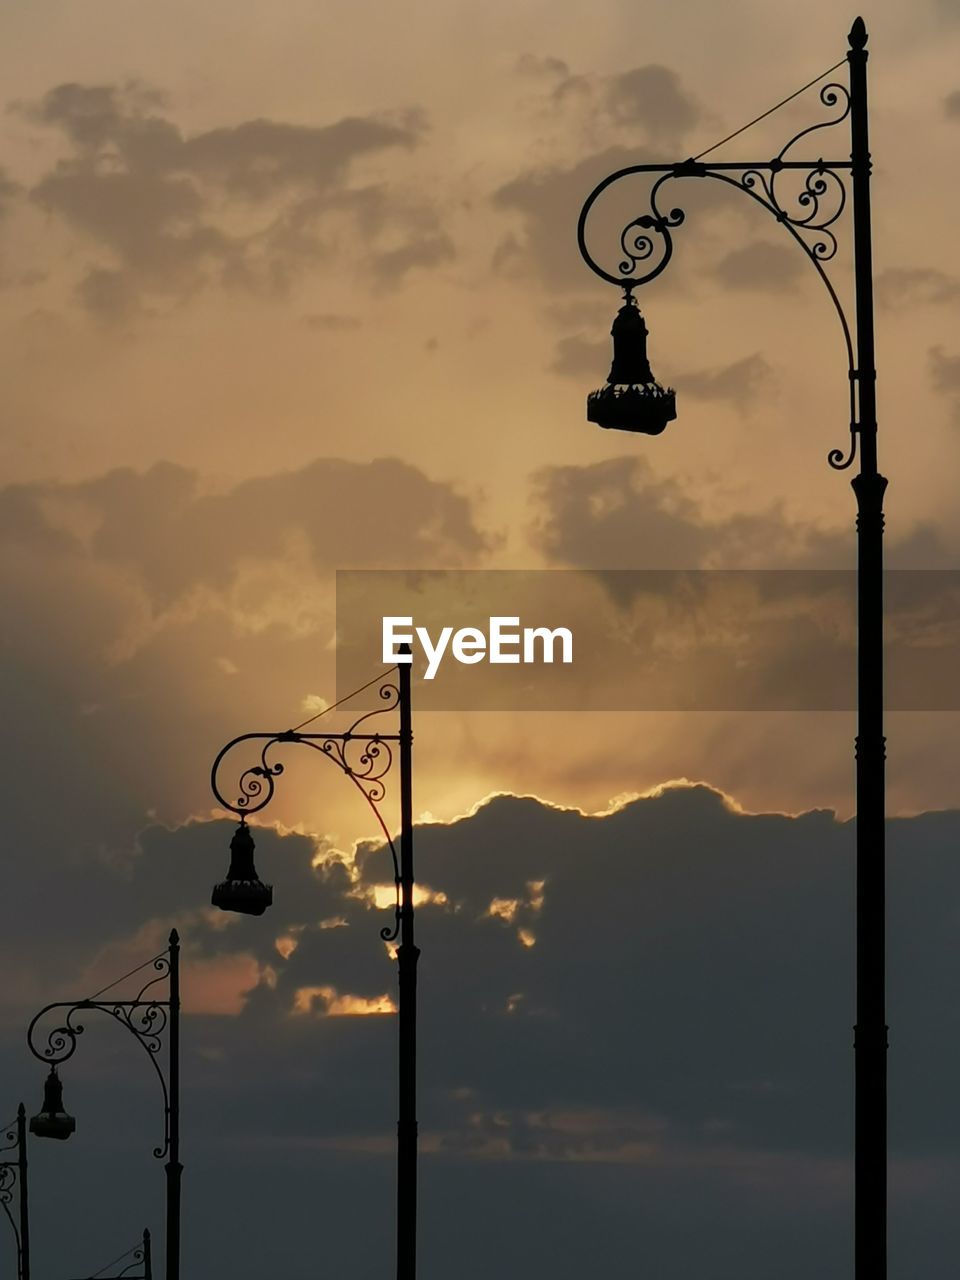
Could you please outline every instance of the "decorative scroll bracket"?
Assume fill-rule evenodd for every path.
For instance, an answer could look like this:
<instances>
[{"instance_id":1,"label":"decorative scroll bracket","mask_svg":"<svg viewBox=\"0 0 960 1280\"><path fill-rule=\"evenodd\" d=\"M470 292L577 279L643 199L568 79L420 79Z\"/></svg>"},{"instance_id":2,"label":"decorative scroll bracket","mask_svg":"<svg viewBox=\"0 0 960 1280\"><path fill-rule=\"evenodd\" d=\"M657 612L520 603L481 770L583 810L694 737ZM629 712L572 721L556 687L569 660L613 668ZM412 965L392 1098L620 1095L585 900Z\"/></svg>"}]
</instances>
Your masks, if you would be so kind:
<instances>
[{"instance_id":1,"label":"decorative scroll bracket","mask_svg":"<svg viewBox=\"0 0 960 1280\"><path fill-rule=\"evenodd\" d=\"M847 206L847 190L841 174L853 172L852 160L794 159L789 153L796 144L818 131L839 125L851 115L851 93L846 86L831 81L820 89L819 99L826 108L840 108L829 119L810 125L791 138L775 157L768 161L707 163L694 157L674 164L639 164L619 169L600 182L585 200L578 222L577 235L581 255L594 274L629 293L659 276L673 258L673 231L687 220L681 207L661 210L661 192L669 181L690 178L711 178L738 189L762 206L784 226L812 263L828 293L839 318L847 354L850 389L850 452L834 449L827 455L830 467L843 471L854 463L859 425L859 381L850 326L835 288L824 267L836 254L839 246L833 228ZM601 194L621 180L643 174L654 178L649 195L649 210L628 222L619 236L620 258L616 275L595 260L587 245L586 228L589 216ZM789 191L785 184L793 178Z\"/></svg>"},{"instance_id":2,"label":"decorative scroll bracket","mask_svg":"<svg viewBox=\"0 0 960 1280\"><path fill-rule=\"evenodd\" d=\"M396 942L400 929L400 865L398 851L380 808L386 796L386 778L394 763L394 745L402 741L399 733L366 732L363 727L374 718L398 710L400 701L399 686L386 679L376 693L384 704L360 716L343 732L306 733L293 729L277 732L250 732L234 738L219 751L211 770L211 789L219 804L245 823L248 816L264 809L274 797L277 778L285 772L284 762L271 758L275 749L290 744L307 746L331 761L355 785L374 815L391 854L397 896L394 926L381 929L380 936L386 942ZM238 789L235 800L228 799L220 779L227 757L240 745L249 742L261 743L259 763L243 768L236 783Z\"/></svg>"},{"instance_id":3,"label":"decorative scroll bracket","mask_svg":"<svg viewBox=\"0 0 960 1280\"><path fill-rule=\"evenodd\" d=\"M162 1093L164 1113L163 1143L152 1150L155 1158L165 1160L170 1150L171 1130L171 1112L168 1082L160 1066L159 1057L169 1025L172 1003L170 999L160 999L148 992L157 984L171 978L171 952L165 951L132 971L127 977L149 968L155 972L132 999L100 1000L95 997L71 1002L53 1002L43 1007L32 1019L27 1032L28 1047L37 1059L52 1066L58 1066L73 1057L86 1025L78 1019L90 1010L103 1013L125 1028L143 1048L156 1074ZM44 1034L41 1025L51 1013L67 1010L63 1019Z\"/></svg>"}]
</instances>

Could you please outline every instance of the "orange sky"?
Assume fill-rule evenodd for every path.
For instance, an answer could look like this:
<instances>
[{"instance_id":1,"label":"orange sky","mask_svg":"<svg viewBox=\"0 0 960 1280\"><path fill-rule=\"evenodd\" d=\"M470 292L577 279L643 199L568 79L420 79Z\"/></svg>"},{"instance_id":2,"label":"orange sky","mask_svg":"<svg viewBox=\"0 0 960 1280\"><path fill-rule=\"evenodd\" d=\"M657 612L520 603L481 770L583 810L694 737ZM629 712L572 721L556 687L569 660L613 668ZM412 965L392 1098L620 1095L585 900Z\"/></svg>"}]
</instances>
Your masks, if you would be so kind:
<instances>
[{"instance_id":1,"label":"orange sky","mask_svg":"<svg viewBox=\"0 0 960 1280\"><path fill-rule=\"evenodd\" d=\"M542 530L561 521L545 468L567 468L589 492L593 466L621 459L622 492L638 509L620 564L657 567L673 555L650 511L718 536L731 566L849 565L853 502L845 478L824 466L827 449L846 443L845 374L836 320L812 272L768 218L731 194L685 189L674 265L643 295L655 372L678 388L680 420L654 442L601 432L584 422L583 394L604 379L615 294L582 268L573 239L577 206L597 176L632 154L677 158L702 149L843 56L847 18L818 3L795 22L771 5L663 5L637 14L615 3L588 23L576 8L529 4L325 5L228 5L97 3L7 7L2 19L10 69L0 159L6 178L0 246L0 354L8 413L0 454L14 528L4 565L14 613L41 622L21 635L39 672L56 673L57 706L106 751L134 705L150 762L121 761L133 804L175 821L208 810L204 776L213 749L234 731L292 720L332 687L332 571L340 566L562 566L571 548ZM960 357L950 338L960 287L952 256L958 14L946 0L912 11L889 3L869 5L882 466L889 476L888 541L898 563L919 569L954 564L959 537L955 498ZM850 717L582 716L576 721L448 713L418 725L418 804L448 818L493 789L527 790L591 808L673 777L708 778L754 807L850 806ZM955 718L899 715L891 727L891 801L902 810L950 804ZM336 787L318 797L306 773L293 779L280 817L346 843L364 828ZM729 146L724 156L767 156L821 110L809 94ZM397 457L410 469L392 480L366 468L379 457ZM357 464L346 479L313 463L325 457ZM850 264L842 251L835 268L842 291Z\"/></svg>"}]
</instances>

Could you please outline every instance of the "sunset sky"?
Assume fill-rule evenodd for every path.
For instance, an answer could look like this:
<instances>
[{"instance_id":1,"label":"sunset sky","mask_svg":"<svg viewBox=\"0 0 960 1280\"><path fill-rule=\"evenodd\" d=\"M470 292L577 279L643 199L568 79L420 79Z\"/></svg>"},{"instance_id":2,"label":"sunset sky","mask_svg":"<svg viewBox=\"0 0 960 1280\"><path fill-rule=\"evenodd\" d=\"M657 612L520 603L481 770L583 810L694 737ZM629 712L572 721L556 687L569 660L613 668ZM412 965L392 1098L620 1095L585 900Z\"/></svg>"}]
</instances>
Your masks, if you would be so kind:
<instances>
[{"instance_id":1,"label":"sunset sky","mask_svg":"<svg viewBox=\"0 0 960 1280\"><path fill-rule=\"evenodd\" d=\"M669 200L687 211L669 270L640 294L656 376L677 389L678 419L656 440L602 431L585 422L584 397L606 377L618 292L590 275L576 251L576 214L595 181L625 163L696 155L843 58L854 11L743 0L592 4L226 0L146 6L133 0L0 4L5 109L0 130L0 485L7 847L0 1044L7 1111L39 1104L41 1072L21 1043L26 1021L48 999L81 997L160 948L174 923L185 943L184 1278L385 1274L392 1250L396 974L377 935L389 872L368 811L332 771L295 761L258 833L258 864L277 905L262 921L213 917L208 891L225 870L230 831L208 790L211 758L233 734L296 723L335 697L337 569L848 569L853 563L854 496L825 454L848 443L847 375L838 322L812 268L774 220L726 188L679 182ZM423 1277L643 1271L671 1277L837 1277L850 1273L852 711L426 711L415 720L423 1035ZM960 568L960 271L955 248L960 89L960 2L868 3L881 470L886 474L889 565L918 571ZM956 768L960 711L901 710L890 715L893 1254L902 1274L938 1276L959 1248L960 1118L953 1085L960 1059L954 958L960 918ZM34 1157L35 1273L64 1276L100 1266L148 1225L162 1236L162 1170L151 1160L153 1085L131 1047L92 1030L65 1084L77 1136ZM814 89L723 148L722 158L764 160L825 112ZM655 637L703 675L712 634L666 615ZM949 659L957 620L948 608L926 617L923 643ZM849 225L843 222L833 278L849 307ZM813 156L849 154L845 126L817 137ZM624 219L641 212L638 186L625 193Z\"/></svg>"}]
</instances>

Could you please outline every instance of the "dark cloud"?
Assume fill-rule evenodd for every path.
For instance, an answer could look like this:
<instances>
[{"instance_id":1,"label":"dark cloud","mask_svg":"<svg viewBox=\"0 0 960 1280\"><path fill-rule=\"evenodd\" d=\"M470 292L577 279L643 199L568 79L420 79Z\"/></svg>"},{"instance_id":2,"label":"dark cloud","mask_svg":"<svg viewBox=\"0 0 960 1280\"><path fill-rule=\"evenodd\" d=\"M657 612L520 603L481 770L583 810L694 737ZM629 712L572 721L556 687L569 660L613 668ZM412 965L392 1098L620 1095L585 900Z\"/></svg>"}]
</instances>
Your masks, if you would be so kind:
<instances>
[{"instance_id":1,"label":"dark cloud","mask_svg":"<svg viewBox=\"0 0 960 1280\"><path fill-rule=\"evenodd\" d=\"M960 89L948 95L944 100L944 111L948 118L960 118Z\"/></svg>"},{"instance_id":2,"label":"dark cloud","mask_svg":"<svg viewBox=\"0 0 960 1280\"><path fill-rule=\"evenodd\" d=\"M140 302L180 301L210 283L269 292L287 291L304 265L327 253L331 217L343 218L372 238L382 273L397 281L411 266L432 266L452 255L452 246L437 232L435 211L423 200L391 195L383 184L357 185L352 174L356 161L415 147L426 127L418 111L389 117L348 117L327 125L310 126L258 119L187 135L161 112L163 97L134 83L121 86L60 85L24 111L38 122L61 131L73 150L33 186L32 197L43 208L68 222L111 257L91 268L80 287L80 301L102 320L126 321ZM401 246L377 247L390 205L390 237L404 236Z\"/></svg>"},{"instance_id":3,"label":"dark cloud","mask_svg":"<svg viewBox=\"0 0 960 1280\"><path fill-rule=\"evenodd\" d=\"M568 64L562 59L552 56L543 56L529 53L525 53L517 60L516 69L520 74L534 76L547 76L565 79L570 76L570 69Z\"/></svg>"},{"instance_id":4,"label":"dark cloud","mask_svg":"<svg viewBox=\"0 0 960 1280\"><path fill-rule=\"evenodd\" d=\"M466 1280L488 1274L497 1256L546 1258L560 1280L625 1256L643 1226L644 1258L662 1275L709 1271L720 1248L747 1280L768 1276L770 1256L784 1256L777 1275L843 1274L851 1210L854 825L819 810L798 815L745 813L706 786L672 788L596 817L505 794L456 823L417 828L418 879L435 893L418 911L421 1194L420 1235L425 1263L478 1234L457 1265ZM276 885L274 910L258 920L202 914L211 881L223 873L230 823L147 829L123 876L102 869L86 886L87 913L68 916L67 879L51 909L65 923L83 972L105 980L175 921L183 928L186 1005L199 999L203 973L243 960L233 982L248 993L235 1016L188 1012L183 1035L187 1254L194 1269L215 1265L241 1280L263 1273L259 1233L197 1229L227 1219L243 1189L233 1176L255 1168L262 1179L257 1212L276 1210L302 1252L321 1229L327 1263L369 1276L390 1253L396 1018L336 1016L335 997L396 998L396 973L377 932L390 913L371 909L366 891L392 877L385 850L363 847L356 876L335 861L315 866L311 841L256 828L258 869ZM949 1190L957 1174L960 1122L952 1106L960 1043L942 1002L943 957L954 943L960 813L944 812L889 822L889 1005L893 1074L892 1219L907 1231L918 1195L926 1205L923 1247L950 1257L958 1233ZM66 1271L74 1239L101 1240L87 1221L94 1200L129 1161L133 1183L148 1163L157 1108L149 1071L138 1075L91 1017L79 1055L64 1074L85 1173L58 1207L60 1232L45 1235L51 1263ZM12 1032L1 1041L6 1080L36 1092L39 1073ZM577 1223L558 1249L541 1223L558 1210L558 1193ZM97 1118L121 1116L117 1139L106 1142ZM484 1244L477 1219L498 1224L495 1251ZM53 1167L40 1164L33 1187L49 1186ZM712 1228L677 1233L677 1220Z\"/></svg>"},{"instance_id":5,"label":"dark cloud","mask_svg":"<svg viewBox=\"0 0 960 1280\"><path fill-rule=\"evenodd\" d=\"M685 88L676 72L660 64L647 64L608 75L580 74L572 72L566 64L556 59L539 59L527 54L517 66L523 73L552 78L554 82L549 92L550 106L573 108L582 124L592 129L623 130L635 139L638 133L647 144L672 150L679 147L690 131L703 122L704 113L696 98Z\"/></svg>"},{"instance_id":6,"label":"dark cloud","mask_svg":"<svg viewBox=\"0 0 960 1280\"><path fill-rule=\"evenodd\" d=\"M582 467L571 466L546 468L534 477L533 498L537 518L530 537L551 563L597 569L750 568L843 568L851 565L854 545L851 530L834 531L789 521L777 506L760 513L709 519L675 480L657 478L645 460L627 456ZM941 532L921 523L892 540L888 548L891 568L953 568L957 563L956 552L945 545Z\"/></svg>"},{"instance_id":7,"label":"dark cloud","mask_svg":"<svg viewBox=\"0 0 960 1280\"><path fill-rule=\"evenodd\" d=\"M760 396L769 393L773 375L771 367L761 354L756 353L729 365L714 369L691 371L677 375L676 380L682 385L684 392L702 400L731 403L741 410L748 409Z\"/></svg>"},{"instance_id":8,"label":"dark cloud","mask_svg":"<svg viewBox=\"0 0 960 1280\"><path fill-rule=\"evenodd\" d=\"M929 353L932 382L935 390L948 395L954 395L960 392L960 356L946 355L941 347L932 347Z\"/></svg>"},{"instance_id":9,"label":"dark cloud","mask_svg":"<svg viewBox=\"0 0 960 1280\"><path fill-rule=\"evenodd\" d=\"M4 169L0 167L0 216L4 215L13 199L21 192L21 187L9 177Z\"/></svg>"},{"instance_id":10,"label":"dark cloud","mask_svg":"<svg viewBox=\"0 0 960 1280\"><path fill-rule=\"evenodd\" d=\"M547 287L558 290L581 287L585 279L573 233L583 201L595 185L610 172L632 164L663 159L665 154L680 150L688 133L704 119L700 106L672 70L658 64L645 65L607 76L580 75L553 59L546 65L529 55L519 64L522 71L550 81L542 102L543 114L554 129L561 121L565 152L569 152L571 138L584 158L525 171L493 193L494 206L520 215L522 229L504 234L494 255L494 268L505 274L536 274ZM637 214L637 199L649 200L649 180L628 181L598 209L591 227L599 229L599 236L610 236L611 252L617 255L620 231ZM602 151L596 138L605 139ZM617 222L620 207L625 211Z\"/></svg>"},{"instance_id":11,"label":"dark cloud","mask_svg":"<svg viewBox=\"0 0 960 1280\"><path fill-rule=\"evenodd\" d=\"M779 293L792 285L804 270L803 260L794 245L780 245L763 241L728 252L715 266L714 275L725 288Z\"/></svg>"},{"instance_id":12,"label":"dark cloud","mask_svg":"<svg viewBox=\"0 0 960 1280\"><path fill-rule=\"evenodd\" d=\"M560 339L556 345L554 359L551 365L553 371L563 375L581 379L587 379L592 384L601 385L605 379L611 360L611 345L609 341L598 341L579 335L573 335Z\"/></svg>"},{"instance_id":13,"label":"dark cloud","mask_svg":"<svg viewBox=\"0 0 960 1280\"><path fill-rule=\"evenodd\" d=\"M374 256L373 266L378 278L389 284L394 284L403 279L410 270L420 267L433 267L454 259L456 255L452 240L445 233L434 231L413 236L401 246Z\"/></svg>"},{"instance_id":14,"label":"dark cloud","mask_svg":"<svg viewBox=\"0 0 960 1280\"><path fill-rule=\"evenodd\" d=\"M591 143L588 157L572 164L528 169L493 193L494 206L519 219L519 225L502 236L494 257L494 267L504 275L534 275L552 291L580 289L592 279L577 250L576 229L583 204L594 187L615 171L640 163L663 161L663 148L632 144L609 146L602 151ZM650 207L651 175L638 173L612 184L594 203L587 226L587 247L599 264L616 276L624 254L621 240L625 228ZM677 251L670 269L673 290L689 288L689 270L697 269L695 237L689 246L685 234L700 221L727 217L742 218L747 211L721 183L676 181L665 186L659 194L660 209L665 212L679 205L686 214L686 225L673 234ZM641 272L660 262L661 238L654 234L651 255L637 258L636 271ZM716 264L703 264L700 275L708 275Z\"/></svg>"},{"instance_id":15,"label":"dark cloud","mask_svg":"<svg viewBox=\"0 0 960 1280\"><path fill-rule=\"evenodd\" d=\"M0 653L0 689L10 735L17 740L20 784L5 809L5 837L18 857L55 861L65 849L79 866L124 856L148 809L164 815L203 810L211 803L205 780L211 754L240 718L302 720L304 697L333 686L331 641L335 631L335 569L384 563L408 567L471 562L486 546L469 500L404 463L387 460L367 465L324 459L299 470L245 482L218 494L204 493L196 473L165 463L142 473L119 470L80 484L37 484L0 490L0 597L8 620Z\"/></svg>"},{"instance_id":16,"label":"dark cloud","mask_svg":"<svg viewBox=\"0 0 960 1280\"><path fill-rule=\"evenodd\" d=\"M644 130L649 144L676 147L703 119L702 110L692 95L683 89L678 74L663 65L649 64L608 77L603 84L602 93L605 110L615 123Z\"/></svg>"},{"instance_id":17,"label":"dark cloud","mask_svg":"<svg viewBox=\"0 0 960 1280\"><path fill-rule=\"evenodd\" d=\"M888 268L878 275L875 283L877 300L880 306L888 309L915 304L944 303L956 301L960 296L960 279L936 268Z\"/></svg>"},{"instance_id":18,"label":"dark cloud","mask_svg":"<svg viewBox=\"0 0 960 1280\"><path fill-rule=\"evenodd\" d=\"M122 323L131 320L139 313L141 306L138 288L130 274L123 271L104 268L90 268L77 287L77 296L83 307L104 324Z\"/></svg>"},{"instance_id":19,"label":"dark cloud","mask_svg":"<svg viewBox=\"0 0 960 1280\"><path fill-rule=\"evenodd\" d=\"M553 289L581 288L592 279L577 252L574 231L583 201L594 186L609 172L644 159L636 150L615 147L566 168L560 167L526 172L498 189L494 195L495 207L520 215L522 230L520 234L510 233L501 240L494 261L494 267L502 273L523 275L534 272L544 284Z\"/></svg>"},{"instance_id":20,"label":"dark cloud","mask_svg":"<svg viewBox=\"0 0 960 1280\"><path fill-rule=\"evenodd\" d=\"M174 464L160 463L141 473L124 468L78 484L38 484L0 493L0 511L9 510L8 527L11 538L63 537L73 555L129 570L159 606L168 605L199 584L210 588L227 583L239 566L250 559L281 561L289 556L292 539L302 538L316 573L350 565L415 567L451 557L471 559L487 547L468 499L400 460L384 459L367 464L322 458L298 470L250 479L219 495L202 494L197 474ZM384 540L378 518L367 522L354 518L357 511L382 512L404 509L409 518L393 525L391 537ZM68 508L81 513L86 533L69 533L69 521L57 529L55 512Z\"/></svg>"}]
</instances>

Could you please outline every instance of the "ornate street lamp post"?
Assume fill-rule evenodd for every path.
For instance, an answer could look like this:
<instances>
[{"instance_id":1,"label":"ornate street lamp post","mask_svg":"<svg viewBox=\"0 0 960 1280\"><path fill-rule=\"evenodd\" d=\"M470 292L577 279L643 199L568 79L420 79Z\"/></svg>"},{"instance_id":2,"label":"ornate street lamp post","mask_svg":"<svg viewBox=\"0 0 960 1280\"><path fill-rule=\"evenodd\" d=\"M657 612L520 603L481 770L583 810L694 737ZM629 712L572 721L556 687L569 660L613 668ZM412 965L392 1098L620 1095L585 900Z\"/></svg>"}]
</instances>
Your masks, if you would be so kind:
<instances>
[{"instance_id":1,"label":"ornate street lamp post","mask_svg":"<svg viewBox=\"0 0 960 1280\"><path fill-rule=\"evenodd\" d=\"M24 1105L20 1102L15 1122L3 1130L3 1144L0 1148L0 1157L12 1152L17 1153L13 1159L0 1159L0 1205L9 1222L14 1234L17 1250L17 1280L30 1280L30 1253L26 1121ZM10 1208L15 1191L18 1203L18 1215L15 1220Z\"/></svg>"},{"instance_id":2,"label":"ornate street lamp post","mask_svg":"<svg viewBox=\"0 0 960 1280\"><path fill-rule=\"evenodd\" d=\"M180 937L175 929L170 934L168 948L85 1000L49 1003L35 1015L27 1031L27 1044L36 1058L51 1065L45 1088L43 1109L30 1122L30 1131L39 1137L66 1138L75 1130L75 1120L64 1112L61 1086L56 1067L72 1057L85 1028L80 1019L87 1011L104 1012L131 1034L145 1051L160 1084L163 1103L163 1144L154 1148L154 1157L165 1161L166 1187L166 1233L165 1280L178 1280L180 1245L180 1190L182 1167L179 1157L179 1030L180 1008L179 971ZM146 969L153 973L132 999L100 998ZM167 999L160 999L151 988L165 981L168 987ZM160 1066L160 1055L165 1039L168 1051L166 1075ZM55 1014L63 1020L48 1029L51 1014ZM149 1268L149 1247L145 1258Z\"/></svg>"},{"instance_id":3,"label":"ornate street lamp post","mask_svg":"<svg viewBox=\"0 0 960 1280\"><path fill-rule=\"evenodd\" d=\"M398 1055L397 1280L414 1280L416 1269L417 1164L416 1076L416 991L419 950L414 943L412 780L411 651L405 645L398 651L408 659L364 686L379 685L377 695L383 704L360 716L342 733L300 731L317 716L294 729L278 732L250 732L232 739L219 751L211 770L211 787L219 804L241 820L230 844L231 860L227 878L213 888L212 903L222 909L260 916L272 902L272 887L260 881L253 862L254 842L245 818L266 808L275 793L275 779L285 771L283 763L274 759L276 749L290 744L308 746L338 767L363 796L376 818L392 857L397 895L394 925L380 930L384 942L398 942ZM379 809L386 794L385 779L394 761L394 743L398 756L400 825L399 852ZM228 798L220 776L228 756L238 745L259 743L259 763L240 770L235 799ZM398 725L395 733L369 732L372 719L396 710Z\"/></svg>"},{"instance_id":4,"label":"ornate street lamp post","mask_svg":"<svg viewBox=\"0 0 960 1280\"><path fill-rule=\"evenodd\" d=\"M835 110L831 118L804 129L767 162L703 162L706 153L674 164L638 164L621 169L605 178L588 196L579 218L578 241L582 256L597 276L624 289L625 301L613 326L614 360L606 386L588 397L588 418L604 427L658 435L675 416L675 393L655 383L646 354L646 329L632 292L664 271L673 253L672 231L685 221L682 209L660 210L661 191L669 181L711 177L744 193L775 216L808 257L828 291L839 318L846 347L850 385L850 450L831 450L827 461L837 471L851 467L859 450L860 470L852 482L858 509L858 731L856 741L856 877L857 1005L855 1037L855 1269L856 1280L885 1280L887 1193L887 1028L885 1016L885 914L882 543L885 478L878 472L867 92L867 31L860 17L849 32L849 86L829 82L819 91L822 105ZM640 174L650 174L649 211L631 220L620 234L617 272L607 271L592 255L586 240L587 220L599 196L618 180ZM833 228L848 202L844 174L849 172L853 230L855 317L852 333L836 291L824 267L838 250ZM791 151L798 142L850 119L851 159L796 158Z\"/></svg>"}]
</instances>

